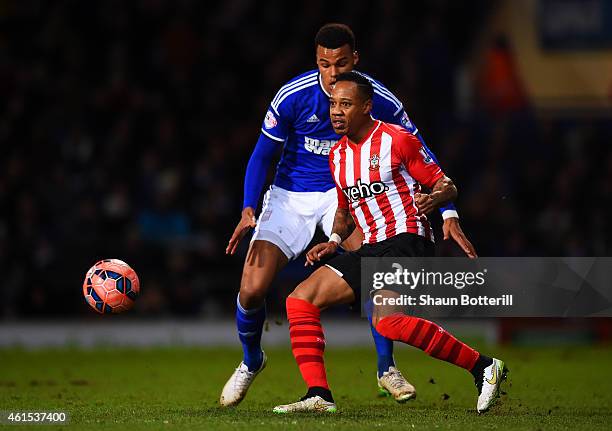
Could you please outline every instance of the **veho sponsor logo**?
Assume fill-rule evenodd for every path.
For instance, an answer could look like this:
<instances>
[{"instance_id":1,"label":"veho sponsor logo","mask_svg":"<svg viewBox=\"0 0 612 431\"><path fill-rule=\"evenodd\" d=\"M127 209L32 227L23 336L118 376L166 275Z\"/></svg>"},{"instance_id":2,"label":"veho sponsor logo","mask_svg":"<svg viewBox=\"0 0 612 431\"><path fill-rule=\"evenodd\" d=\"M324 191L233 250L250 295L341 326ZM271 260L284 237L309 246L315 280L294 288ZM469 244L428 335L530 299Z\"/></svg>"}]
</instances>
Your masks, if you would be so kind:
<instances>
[{"instance_id":1,"label":"veho sponsor logo","mask_svg":"<svg viewBox=\"0 0 612 431\"><path fill-rule=\"evenodd\" d=\"M343 192L351 202L367 198L381 194L389 190L389 187L384 184L383 182L377 181L370 183L364 183L359 178L354 186L347 187L343 189Z\"/></svg>"}]
</instances>

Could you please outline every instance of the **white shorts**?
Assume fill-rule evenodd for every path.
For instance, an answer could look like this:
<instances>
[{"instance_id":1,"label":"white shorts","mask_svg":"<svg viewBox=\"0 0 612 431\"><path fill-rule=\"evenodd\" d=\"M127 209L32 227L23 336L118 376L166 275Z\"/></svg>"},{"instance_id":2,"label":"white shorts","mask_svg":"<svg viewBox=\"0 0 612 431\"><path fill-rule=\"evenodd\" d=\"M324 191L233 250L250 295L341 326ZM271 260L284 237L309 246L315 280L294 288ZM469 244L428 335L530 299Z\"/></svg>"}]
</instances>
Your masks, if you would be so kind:
<instances>
[{"instance_id":1,"label":"white shorts","mask_svg":"<svg viewBox=\"0 0 612 431\"><path fill-rule=\"evenodd\" d=\"M337 193L334 187L326 192L297 192L289 191L273 185L266 193L264 197L262 211L259 217L251 242L255 240L263 240L271 242L280 248L290 261L297 258L305 249L313 238L317 226L321 228L326 236L330 236L337 205Z\"/></svg>"}]
</instances>

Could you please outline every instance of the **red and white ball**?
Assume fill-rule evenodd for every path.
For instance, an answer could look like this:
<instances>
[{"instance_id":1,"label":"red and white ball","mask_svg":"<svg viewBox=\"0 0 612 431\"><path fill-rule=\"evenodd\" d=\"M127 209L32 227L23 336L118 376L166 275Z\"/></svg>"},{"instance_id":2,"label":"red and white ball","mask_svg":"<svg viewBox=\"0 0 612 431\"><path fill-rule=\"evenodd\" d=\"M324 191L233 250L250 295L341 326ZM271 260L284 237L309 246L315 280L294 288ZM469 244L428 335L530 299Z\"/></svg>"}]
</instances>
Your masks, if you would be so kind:
<instances>
[{"instance_id":1,"label":"red and white ball","mask_svg":"<svg viewBox=\"0 0 612 431\"><path fill-rule=\"evenodd\" d=\"M139 280L135 271L126 263L118 259L105 259L98 262L87 271L83 285L83 293L88 304L99 313L103 314L124 312L132 308L136 299L140 292Z\"/></svg>"}]
</instances>

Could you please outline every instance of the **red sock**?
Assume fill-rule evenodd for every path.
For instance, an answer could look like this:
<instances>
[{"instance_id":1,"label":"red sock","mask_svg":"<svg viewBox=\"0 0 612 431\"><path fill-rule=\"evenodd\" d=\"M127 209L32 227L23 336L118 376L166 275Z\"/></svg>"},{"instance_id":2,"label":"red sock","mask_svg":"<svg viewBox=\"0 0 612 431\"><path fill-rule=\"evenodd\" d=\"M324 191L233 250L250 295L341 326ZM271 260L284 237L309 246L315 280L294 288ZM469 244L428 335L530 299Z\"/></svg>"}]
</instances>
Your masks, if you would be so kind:
<instances>
[{"instance_id":1,"label":"red sock","mask_svg":"<svg viewBox=\"0 0 612 431\"><path fill-rule=\"evenodd\" d=\"M430 356L452 363L469 371L471 371L480 355L477 351L457 339L452 335L436 324L427 320L402 314L394 314L384 318L377 324L376 329L380 334L387 338L394 340L401 341L425 351Z\"/></svg>"},{"instance_id":2,"label":"red sock","mask_svg":"<svg viewBox=\"0 0 612 431\"><path fill-rule=\"evenodd\" d=\"M319 308L308 302L303 300L289 297L286 301L286 306L289 323L292 351L304 380L309 388L316 386L329 389L326 374L323 356L325 345L325 341L322 327L320 321L320 312Z\"/></svg>"}]
</instances>

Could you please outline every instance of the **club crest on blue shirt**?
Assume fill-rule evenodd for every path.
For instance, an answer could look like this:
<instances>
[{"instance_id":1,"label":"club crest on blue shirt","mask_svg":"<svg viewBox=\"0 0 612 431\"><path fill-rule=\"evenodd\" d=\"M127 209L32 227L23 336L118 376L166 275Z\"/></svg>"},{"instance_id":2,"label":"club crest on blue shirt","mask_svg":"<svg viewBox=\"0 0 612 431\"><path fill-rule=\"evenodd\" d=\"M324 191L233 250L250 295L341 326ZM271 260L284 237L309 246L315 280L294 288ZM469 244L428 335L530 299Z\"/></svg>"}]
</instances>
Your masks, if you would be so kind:
<instances>
[{"instance_id":1,"label":"club crest on blue shirt","mask_svg":"<svg viewBox=\"0 0 612 431\"><path fill-rule=\"evenodd\" d=\"M433 163L433 160L427 151L422 147L421 147L419 151L422 156L423 156L423 160L426 164L430 164Z\"/></svg>"},{"instance_id":2,"label":"club crest on blue shirt","mask_svg":"<svg viewBox=\"0 0 612 431\"><path fill-rule=\"evenodd\" d=\"M408 130L413 134L416 129L416 128L409 118L408 113L404 112L400 120L401 124Z\"/></svg>"},{"instance_id":3,"label":"club crest on blue shirt","mask_svg":"<svg viewBox=\"0 0 612 431\"><path fill-rule=\"evenodd\" d=\"M277 120L274 115L270 110L268 110L265 117L264 121L264 125L266 129L270 129L274 128L278 124Z\"/></svg>"},{"instance_id":4,"label":"club crest on blue shirt","mask_svg":"<svg viewBox=\"0 0 612 431\"><path fill-rule=\"evenodd\" d=\"M380 159L378 154L375 154L371 156L369 160L370 164L369 169L371 171L375 171L379 169L379 165Z\"/></svg>"}]
</instances>

